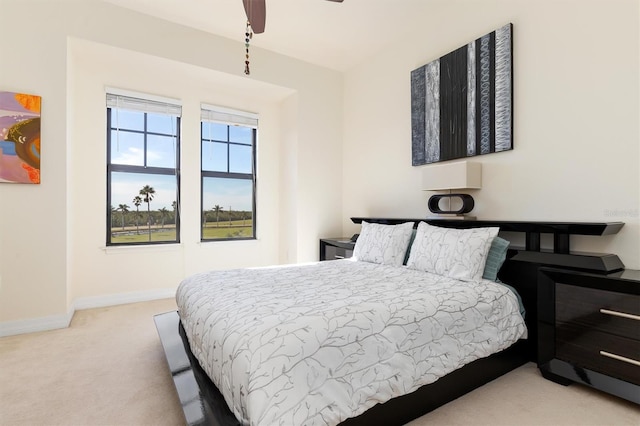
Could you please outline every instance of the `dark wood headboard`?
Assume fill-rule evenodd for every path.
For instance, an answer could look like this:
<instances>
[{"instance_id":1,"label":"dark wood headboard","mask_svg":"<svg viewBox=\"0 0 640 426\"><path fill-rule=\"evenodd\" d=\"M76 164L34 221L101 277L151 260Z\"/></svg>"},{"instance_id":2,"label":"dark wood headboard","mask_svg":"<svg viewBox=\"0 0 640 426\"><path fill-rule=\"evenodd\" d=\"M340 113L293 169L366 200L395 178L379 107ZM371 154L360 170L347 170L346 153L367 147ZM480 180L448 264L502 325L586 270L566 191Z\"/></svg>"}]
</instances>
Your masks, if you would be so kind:
<instances>
[{"instance_id":1,"label":"dark wood headboard","mask_svg":"<svg viewBox=\"0 0 640 426\"><path fill-rule=\"evenodd\" d=\"M351 217L352 222L358 224L364 221L371 223L390 224L397 224L411 221L415 222L415 228L421 220L431 225L452 228L465 229L483 227L499 227L500 231L524 233L526 242L524 250L520 250L519 259L531 262L596 272L607 273L624 269L624 265L616 254L588 253L570 253L570 235L584 235L599 236L615 234L624 226L624 222L555 222L472 220L384 218ZM541 234L553 234L554 245L552 251L542 251L540 245Z\"/></svg>"},{"instance_id":2,"label":"dark wood headboard","mask_svg":"<svg viewBox=\"0 0 640 426\"><path fill-rule=\"evenodd\" d=\"M537 313L538 269L543 266L551 266L606 274L624 269L624 265L617 255L597 253L570 253L570 235L590 235L595 236L615 234L625 225L621 222L543 222L425 219L351 217L352 222L358 224L364 221L371 223L396 224L413 221L416 227L421 220L431 225L461 229L484 227L499 227L501 231L525 233L526 248L509 248L507 259L498 273L498 277L501 281L514 287L521 296L526 312L525 320L528 330L528 350L530 359L535 362L537 355ZM540 234L553 234L554 246L552 251L545 251L540 248Z\"/></svg>"}]
</instances>

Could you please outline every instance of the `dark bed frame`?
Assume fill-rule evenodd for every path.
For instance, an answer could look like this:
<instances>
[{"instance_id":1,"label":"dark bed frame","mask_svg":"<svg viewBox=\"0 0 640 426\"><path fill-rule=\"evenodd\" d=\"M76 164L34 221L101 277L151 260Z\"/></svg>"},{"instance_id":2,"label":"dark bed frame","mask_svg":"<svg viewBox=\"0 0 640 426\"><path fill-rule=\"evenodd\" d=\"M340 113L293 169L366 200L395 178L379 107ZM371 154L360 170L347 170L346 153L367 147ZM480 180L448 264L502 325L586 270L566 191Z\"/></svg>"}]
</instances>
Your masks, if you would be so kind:
<instances>
[{"instance_id":1,"label":"dark bed frame","mask_svg":"<svg viewBox=\"0 0 640 426\"><path fill-rule=\"evenodd\" d=\"M525 320L528 330L528 339L519 341L510 347L486 358L479 359L411 393L374 406L362 414L340 423L345 426L366 425L401 425L425 414L483 385L528 362L536 360L537 322L537 269L542 266L552 266L605 273L624 268L618 256L605 254L574 254L569 251L570 235L605 235L617 233L623 224L619 222L607 223L476 221L370 218L352 218L353 223L360 223L364 220L371 223L394 224L410 221L418 222L422 220L434 225L456 228L469 228L495 225L505 232L525 232L527 246L523 249L510 249L505 262L498 275L501 280L515 288L521 296L526 312ZM177 311L156 315L154 319L183 409L187 425L240 425L228 407L222 396L192 354ZM550 252L540 251L540 234L554 234L554 247Z\"/></svg>"}]
</instances>

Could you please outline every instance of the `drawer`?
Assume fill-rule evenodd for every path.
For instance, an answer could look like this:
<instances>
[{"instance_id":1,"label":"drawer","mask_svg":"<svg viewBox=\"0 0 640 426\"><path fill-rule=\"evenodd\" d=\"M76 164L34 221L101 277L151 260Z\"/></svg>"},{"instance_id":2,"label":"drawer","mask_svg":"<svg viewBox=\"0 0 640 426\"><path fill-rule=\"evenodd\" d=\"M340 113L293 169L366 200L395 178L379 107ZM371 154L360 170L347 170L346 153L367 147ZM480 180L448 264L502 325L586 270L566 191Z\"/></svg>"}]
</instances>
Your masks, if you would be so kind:
<instances>
[{"instance_id":1,"label":"drawer","mask_svg":"<svg viewBox=\"0 0 640 426\"><path fill-rule=\"evenodd\" d=\"M556 300L555 313L556 323L572 323L633 339L640 340L640 296L604 290L581 287L560 283L556 283Z\"/></svg>"},{"instance_id":2,"label":"drawer","mask_svg":"<svg viewBox=\"0 0 640 426\"><path fill-rule=\"evenodd\" d=\"M353 255L353 250L351 250L339 247L327 245L325 248L325 259L328 260L341 259L345 258L349 258Z\"/></svg>"},{"instance_id":3,"label":"drawer","mask_svg":"<svg viewBox=\"0 0 640 426\"><path fill-rule=\"evenodd\" d=\"M640 341L596 330L573 323L558 323L556 329L556 357L580 367L586 368L636 384L640 385ZM629 360L616 359L615 356L623 357ZM600 352L606 352L609 356ZM627 360L635 361L635 364Z\"/></svg>"}]
</instances>

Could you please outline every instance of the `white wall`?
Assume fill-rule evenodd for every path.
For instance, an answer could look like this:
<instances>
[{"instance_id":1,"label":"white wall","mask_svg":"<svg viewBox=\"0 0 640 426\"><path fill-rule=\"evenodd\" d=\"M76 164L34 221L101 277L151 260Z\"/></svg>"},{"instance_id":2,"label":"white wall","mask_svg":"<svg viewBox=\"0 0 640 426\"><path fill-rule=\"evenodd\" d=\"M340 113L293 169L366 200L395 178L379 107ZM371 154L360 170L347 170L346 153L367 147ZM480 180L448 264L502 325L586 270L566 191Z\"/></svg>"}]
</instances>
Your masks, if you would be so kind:
<instances>
[{"instance_id":1,"label":"white wall","mask_svg":"<svg viewBox=\"0 0 640 426\"><path fill-rule=\"evenodd\" d=\"M411 167L410 132L410 71L506 23L514 23L515 110L513 151L475 158L483 163L484 187L474 194L479 218L514 220L625 221L625 227L617 236L573 238L574 249L618 253L628 267L640 268L640 228L639 69L638 2L634 0L543 0L465 0L421 3L425 21L415 33L344 75L258 49L252 49L252 77L242 75L243 43L213 36L93 0L1 0L1 17L29 16L28 31L21 19L3 19L3 33L12 35L0 41L0 89L42 95L42 185L0 185L0 325L41 319L40 324L64 324L75 301L175 288L178 278L195 271L226 266L316 260L319 236L349 235L358 229L347 220L352 216L424 217L429 194L420 190L420 167ZM225 104L261 112L269 139L259 142L261 156L258 215L271 224L258 224L260 241L201 245L196 224L199 205L183 205L183 243L176 247L104 250L104 225L95 219L104 216L104 111L94 98L103 94L104 84L183 99L186 111L194 112L200 101ZM193 199L200 187L194 164L183 170L183 196ZM194 158L196 127L193 121L183 126L183 157ZM139 68L168 67L145 79L124 61L134 61ZM156 269L143 274L139 266L152 263ZM93 206L85 199L94 196Z\"/></svg>"},{"instance_id":2,"label":"white wall","mask_svg":"<svg viewBox=\"0 0 640 426\"><path fill-rule=\"evenodd\" d=\"M114 293L171 288L185 276L204 270L279 263L279 228L280 185L279 178L281 147L279 105L283 99L291 95L292 90L228 75L182 63L76 39L69 39L70 76L69 90L73 95L69 102L69 109L74 115L70 142L69 181L70 256L72 260L70 281L74 286L70 299ZM135 89L140 92L181 100L183 111L181 123L182 204L181 244L158 247L105 247L105 201L96 199L106 188L106 153L103 134L106 127L105 100L105 87ZM258 147L257 225L258 239L249 241L199 243L200 231L200 106L202 102L258 113L260 124ZM296 117L289 117L294 127ZM180 84L175 83L176 76L180 76Z\"/></svg>"},{"instance_id":3,"label":"white wall","mask_svg":"<svg viewBox=\"0 0 640 426\"><path fill-rule=\"evenodd\" d=\"M41 185L22 185L0 184L0 244L3 255L0 259L0 321L13 319L43 317L64 313L67 309L66 292L67 273L66 262L67 209L66 178L66 74L66 39L60 32L43 33L41 25L47 28L55 25L51 17L58 15L49 12L45 19L30 11L26 5L15 7L4 0L0 4L3 31L16 36L4 37L0 43L0 56L3 64L0 68L0 90L42 95L42 115L41 119L42 143ZM23 20L7 18L18 16L34 16L34 25L26 32Z\"/></svg>"},{"instance_id":4,"label":"white wall","mask_svg":"<svg viewBox=\"0 0 640 426\"><path fill-rule=\"evenodd\" d=\"M239 41L224 39L94 0L72 1L3 0L0 4L0 17L29 16L29 31L25 31L23 19L5 19L2 30L17 36L0 43L0 56L6 60L0 70L0 89L42 95L42 185L0 185L0 312L0 332L19 328L26 321L63 326L77 301L81 306L154 294L169 294L183 277L200 270L315 260L318 255L317 236L335 233L341 226L341 194L339 188L341 177L342 74L259 49L252 49L252 76L243 75L244 45ZM105 86L120 88L180 99L183 104L182 139L182 242L178 246L105 248L106 129ZM258 112L261 118L258 145L258 241L200 243L199 114L200 102ZM339 172L325 176L324 169L330 165ZM291 176L291 185L281 176Z\"/></svg>"},{"instance_id":5,"label":"white wall","mask_svg":"<svg viewBox=\"0 0 640 426\"><path fill-rule=\"evenodd\" d=\"M640 211L639 2L628 0L566 0L562 1L487 0L442 2L430 10L425 1L425 23L400 44L390 47L345 75L343 186L343 233L349 235L359 229L347 219L354 216L426 217L426 201L432 193L420 191L422 167L411 167L410 76L411 71L509 22L513 22L514 76L514 151L473 157L483 164L483 188L473 194L476 204L474 214L480 219L559 221L622 221L626 224L618 235L601 237L572 237L572 250L617 253L628 268L640 268Z\"/></svg>"}]
</instances>

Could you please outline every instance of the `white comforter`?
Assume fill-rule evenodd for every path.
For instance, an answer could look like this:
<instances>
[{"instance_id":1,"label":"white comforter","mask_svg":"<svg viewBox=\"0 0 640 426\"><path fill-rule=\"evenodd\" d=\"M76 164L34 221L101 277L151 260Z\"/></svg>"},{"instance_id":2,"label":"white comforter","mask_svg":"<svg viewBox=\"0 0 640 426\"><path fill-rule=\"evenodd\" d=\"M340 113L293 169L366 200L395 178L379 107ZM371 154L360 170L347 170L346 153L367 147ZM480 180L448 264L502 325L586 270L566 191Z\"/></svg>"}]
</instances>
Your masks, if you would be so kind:
<instances>
[{"instance_id":1,"label":"white comforter","mask_svg":"<svg viewBox=\"0 0 640 426\"><path fill-rule=\"evenodd\" d=\"M515 294L505 287L490 281L464 282L410 269L349 260L340 260L303 265L209 272L192 276L181 283L177 292L179 312L193 353L223 395L228 405L239 420L252 425L333 425L363 412L376 404L413 391L474 360L504 349L527 334Z\"/></svg>"}]
</instances>

